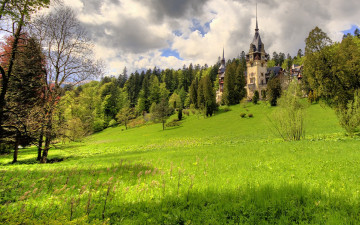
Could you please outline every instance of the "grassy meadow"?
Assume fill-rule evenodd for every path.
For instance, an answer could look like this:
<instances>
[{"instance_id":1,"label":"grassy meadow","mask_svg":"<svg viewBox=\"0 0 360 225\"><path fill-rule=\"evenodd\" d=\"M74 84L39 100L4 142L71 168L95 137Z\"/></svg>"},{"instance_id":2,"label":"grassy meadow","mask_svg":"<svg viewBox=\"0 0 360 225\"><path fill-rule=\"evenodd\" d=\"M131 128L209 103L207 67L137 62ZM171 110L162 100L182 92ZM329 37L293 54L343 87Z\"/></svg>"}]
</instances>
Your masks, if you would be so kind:
<instances>
[{"instance_id":1,"label":"grassy meadow","mask_svg":"<svg viewBox=\"0 0 360 225\"><path fill-rule=\"evenodd\" d=\"M333 111L318 104L309 106L306 115L306 140L292 142L284 142L271 127L268 117L275 109L263 103L256 105L250 103L230 107L230 112L222 109L209 119L199 115L184 116L181 126L162 130L162 124L152 124L127 130L123 127L108 128L104 131L91 136L81 142L58 144L49 151L49 158L55 162L44 165L35 162L36 148L21 149L19 153L19 163L11 165L12 155L0 155L0 224L218 224L360 224L360 157L359 138L350 138L345 135ZM240 113L253 114L252 118L241 118Z\"/></svg>"}]
</instances>

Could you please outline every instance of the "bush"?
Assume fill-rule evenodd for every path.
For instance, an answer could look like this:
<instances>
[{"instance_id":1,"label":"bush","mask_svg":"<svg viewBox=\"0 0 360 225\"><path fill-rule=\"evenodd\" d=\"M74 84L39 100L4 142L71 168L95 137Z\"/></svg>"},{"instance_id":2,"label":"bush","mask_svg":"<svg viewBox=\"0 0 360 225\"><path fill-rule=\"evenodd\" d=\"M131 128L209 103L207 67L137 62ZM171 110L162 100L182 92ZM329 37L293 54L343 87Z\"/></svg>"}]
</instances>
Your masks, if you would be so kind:
<instances>
[{"instance_id":1,"label":"bush","mask_svg":"<svg viewBox=\"0 0 360 225\"><path fill-rule=\"evenodd\" d=\"M248 117L251 118L253 117L253 114L248 114Z\"/></svg>"},{"instance_id":2,"label":"bush","mask_svg":"<svg viewBox=\"0 0 360 225\"><path fill-rule=\"evenodd\" d=\"M96 119L95 120L93 124L93 131L95 132L99 132L103 130L104 129L104 125L105 123L103 119L98 118Z\"/></svg>"},{"instance_id":3,"label":"bush","mask_svg":"<svg viewBox=\"0 0 360 225\"><path fill-rule=\"evenodd\" d=\"M133 128L142 126L146 124L146 122L143 117L139 117L135 119L134 119L130 121L129 120L128 126L129 128Z\"/></svg>"},{"instance_id":4,"label":"bush","mask_svg":"<svg viewBox=\"0 0 360 225\"><path fill-rule=\"evenodd\" d=\"M231 111L230 107L226 106L223 108L224 113L225 112Z\"/></svg>"},{"instance_id":5,"label":"bush","mask_svg":"<svg viewBox=\"0 0 360 225\"><path fill-rule=\"evenodd\" d=\"M182 125L181 124L181 122L175 119L175 120L172 121L167 123L166 126L167 127L174 127Z\"/></svg>"},{"instance_id":6,"label":"bush","mask_svg":"<svg viewBox=\"0 0 360 225\"><path fill-rule=\"evenodd\" d=\"M190 113L189 110L183 110L183 113L187 116L189 116Z\"/></svg>"},{"instance_id":7,"label":"bush","mask_svg":"<svg viewBox=\"0 0 360 225\"><path fill-rule=\"evenodd\" d=\"M246 117L246 113L242 113L240 114L241 118L245 118Z\"/></svg>"},{"instance_id":8,"label":"bush","mask_svg":"<svg viewBox=\"0 0 360 225\"><path fill-rule=\"evenodd\" d=\"M117 124L116 120L113 119L109 122L108 127L113 127L117 125Z\"/></svg>"},{"instance_id":9,"label":"bush","mask_svg":"<svg viewBox=\"0 0 360 225\"><path fill-rule=\"evenodd\" d=\"M279 102L279 108L273 112L273 126L276 131L285 141L298 140L302 139L305 135L304 122L305 116L305 112L304 114L306 104L304 101L300 101L302 93L300 86L296 80L293 80L290 84L288 88L282 95L278 102Z\"/></svg>"},{"instance_id":10,"label":"bush","mask_svg":"<svg viewBox=\"0 0 360 225\"><path fill-rule=\"evenodd\" d=\"M350 100L346 106L346 107L336 110L338 118L339 118L340 124L346 131L350 136L351 136L355 135L353 134L359 131L360 121L360 90L356 90L354 94L354 100Z\"/></svg>"}]
</instances>

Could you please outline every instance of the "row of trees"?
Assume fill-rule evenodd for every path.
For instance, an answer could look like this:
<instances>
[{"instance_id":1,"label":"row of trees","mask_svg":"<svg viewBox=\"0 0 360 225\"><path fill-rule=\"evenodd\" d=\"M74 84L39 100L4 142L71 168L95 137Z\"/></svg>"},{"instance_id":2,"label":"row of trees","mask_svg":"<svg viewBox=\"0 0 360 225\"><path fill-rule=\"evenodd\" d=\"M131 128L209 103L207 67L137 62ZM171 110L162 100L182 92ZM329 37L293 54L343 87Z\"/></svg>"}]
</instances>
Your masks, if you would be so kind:
<instances>
[{"instance_id":1,"label":"row of trees","mask_svg":"<svg viewBox=\"0 0 360 225\"><path fill-rule=\"evenodd\" d=\"M0 111L0 135L1 143L15 144L14 162L16 162L18 146L37 143L39 149L38 160L46 163L51 141L55 138L54 131L54 116L65 84L75 85L82 81L101 74L101 64L93 59L92 48L84 30L79 24L73 11L58 2L51 12L45 15L33 17L37 10L50 5L49 1L20 0L14 1L9 0L1 2L1 19L4 24L9 23L13 24L10 34L1 46L0 65L1 78ZM1 28L6 31L6 26Z\"/></svg>"}]
</instances>

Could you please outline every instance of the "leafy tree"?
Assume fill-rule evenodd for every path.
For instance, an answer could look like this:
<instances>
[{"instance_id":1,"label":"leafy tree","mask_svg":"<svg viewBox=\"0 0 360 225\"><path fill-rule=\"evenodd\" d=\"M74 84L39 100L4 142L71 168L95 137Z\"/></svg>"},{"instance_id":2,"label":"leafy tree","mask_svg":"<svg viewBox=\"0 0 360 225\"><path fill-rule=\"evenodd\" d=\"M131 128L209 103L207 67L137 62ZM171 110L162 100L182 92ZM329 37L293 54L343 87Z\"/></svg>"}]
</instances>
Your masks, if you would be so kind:
<instances>
[{"instance_id":1,"label":"leafy tree","mask_svg":"<svg viewBox=\"0 0 360 225\"><path fill-rule=\"evenodd\" d=\"M342 108L340 108L336 111L339 118L340 124L346 131L350 136L351 136L355 135L353 134L359 131L360 121L360 91L359 89L355 91L353 100L349 100L346 107Z\"/></svg>"},{"instance_id":2,"label":"leafy tree","mask_svg":"<svg viewBox=\"0 0 360 225\"><path fill-rule=\"evenodd\" d=\"M134 114L133 109L128 107L123 107L125 108L122 108L119 112L116 117L118 121L119 122L125 126L125 127L127 131L127 126L130 120L134 118Z\"/></svg>"},{"instance_id":3,"label":"leafy tree","mask_svg":"<svg viewBox=\"0 0 360 225\"><path fill-rule=\"evenodd\" d=\"M41 162L46 163L51 140L54 136L52 127L53 123L53 117L56 106L60 98L62 85L66 82L76 85L85 80L91 77L102 74L101 67L101 63L93 59L93 52L85 31L80 25L73 10L64 6L59 6L48 14L39 16L34 22L32 31L35 36L39 38L45 54L46 60L48 62L46 70L47 79L46 104L44 111L46 116L45 145ZM51 49L53 51L47 51Z\"/></svg>"},{"instance_id":4,"label":"leafy tree","mask_svg":"<svg viewBox=\"0 0 360 225\"><path fill-rule=\"evenodd\" d=\"M162 99L160 103L155 106L152 114L153 118L154 121L162 123L163 130L165 130L165 125L166 121L168 118L171 112L171 109L170 109L166 100L167 99Z\"/></svg>"},{"instance_id":5,"label":"leafy tree","mask_svg":"<svg viewBox=\"0 0 360 225\"><path fill-rule=\"evenodd\" d=\"M309 34L305 41L306 43L305 51L305 55L309 55L316 52L320 52L321 50L327 46L331 45L332 43L331 39L328 37L326 33L322 31L319 27L315 27Z\"/></svg>"},{"instance_id":6,"label":"leafy tree","mask_svg":"<svg viewBox=\"0 0 360 225\"><path fill-rule=\"evenodd\" d=\"M178 94L174 93L173 93L170 98L169 101L170 108L171 106L174 109L178 108L182 108L182 102Z\"/></svg>"}]
</instances>

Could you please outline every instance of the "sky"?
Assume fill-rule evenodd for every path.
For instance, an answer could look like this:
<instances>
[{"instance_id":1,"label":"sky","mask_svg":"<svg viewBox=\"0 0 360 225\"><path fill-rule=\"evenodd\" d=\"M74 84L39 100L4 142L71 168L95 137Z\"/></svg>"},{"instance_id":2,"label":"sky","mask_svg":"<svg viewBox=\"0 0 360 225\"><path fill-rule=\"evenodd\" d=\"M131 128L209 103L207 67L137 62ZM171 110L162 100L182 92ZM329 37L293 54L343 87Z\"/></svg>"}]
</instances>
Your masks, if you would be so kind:
<instances>
[{"instance_id":1,"label":"sky","mask_svg":"<svg viewBox=\"0 0 360 225\"><path fill-rule=\"evenodd\" d=\"M157 67L161 69L171 68L178 69L190 64L211 65L216 63L224 48L226 60L236 57L243 51L248 52L255 31L256 17L256 1L258 10L258 22L261 36L266 52L272 55L273 51L288 53L294 57L299 49L304 50L305 45L304 40L315 26L319 26L334 41L340 41L344 33L352 32L356 27L360 26L360 0L354 0L213 0L71 0L64 0L65 4L74 8L81 23L86 29L94 43L96 56L104 61L107 67L107 74L116 76L121 73L126 65L129 72Z\"/></svg>"}]
</instances>

